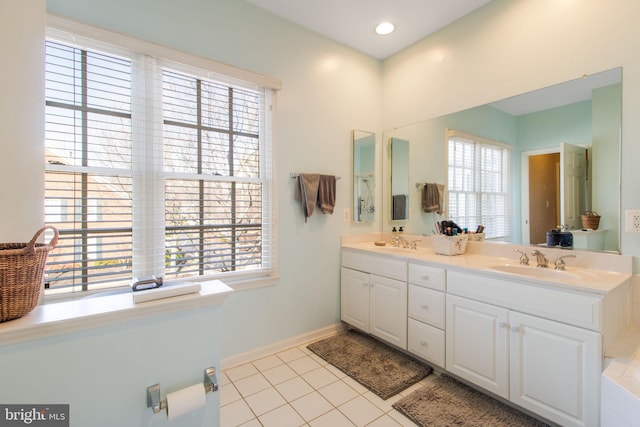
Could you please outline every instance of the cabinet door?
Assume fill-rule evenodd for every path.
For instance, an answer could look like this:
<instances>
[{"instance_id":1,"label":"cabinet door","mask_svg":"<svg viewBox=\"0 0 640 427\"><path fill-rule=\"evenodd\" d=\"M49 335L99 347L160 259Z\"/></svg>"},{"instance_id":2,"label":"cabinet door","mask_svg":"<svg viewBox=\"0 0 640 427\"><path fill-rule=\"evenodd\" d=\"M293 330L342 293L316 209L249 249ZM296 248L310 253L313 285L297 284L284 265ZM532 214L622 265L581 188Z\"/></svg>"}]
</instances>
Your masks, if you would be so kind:
<instances>
[{"instance_id":1,"label":"cabinet door","mask_svg":"<svg viewBox=\"0 0 640 427\"><path fill-rule=\"evenodd\" d=\"M343 267L341 270L341 320L351 325L356 328L368 333L369 331L369 319L370 315L369 306L369 274Z\"/></svg>"},{"instance_id":2,"label":"cabinet door","mask_svg":"<svg viewBox=\"0 0 640 427\"><path fill-rule=\"evenodd\" d=\"M370 300L370 333L402 349L407 349L407 286L406 282L396 280L374 275L370 275L370 283L371 287Z\"/></svg>"},{"instance_id":3,"label":"cabinet door","mask_svg":"<svg viewBox=\"0 0 640 427\"><path fill-rule=\"evenodd\" d=\"M563 426L588 426L599 425L599 374L601 370L601 336L595 332L511 311L510 316L511 334L510 338L511 356L511 401Z\"/></svg>"},{"instance_id":4,"label":"cabinet door","mask_svg":"<svg viewBox=\"0 0 640 427\"><path fill-rule=\"evenodd\" d=\"M509 399L509 383L508 310L494 306L451 295L446 295L446 369L455 374L497 395Z\"/></svg>"}]
</instances>

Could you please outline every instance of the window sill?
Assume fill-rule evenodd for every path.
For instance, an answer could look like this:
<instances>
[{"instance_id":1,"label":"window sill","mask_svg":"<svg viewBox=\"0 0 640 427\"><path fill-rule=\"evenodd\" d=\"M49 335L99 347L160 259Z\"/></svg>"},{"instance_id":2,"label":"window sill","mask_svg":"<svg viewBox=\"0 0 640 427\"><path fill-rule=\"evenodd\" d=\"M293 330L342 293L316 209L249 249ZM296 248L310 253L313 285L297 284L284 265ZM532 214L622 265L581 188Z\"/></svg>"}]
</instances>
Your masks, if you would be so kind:
<instances>
[{"instance_id":1,"label":"window sill","mask_svg":"<svg viewBox=\"0 0 640 427\"><path fill-rule=\"evenodd\" d=\"M21 318L2 323L0 323L0 345L6 345L108 325L160 315L188 310L196 309L221 304L234 289L218 280L200 282L201 288L199 293L184 295L135 304L131 293L79 299L71 301L47 304L36 307L33 311Z\"/></svg>"}]
</instances>

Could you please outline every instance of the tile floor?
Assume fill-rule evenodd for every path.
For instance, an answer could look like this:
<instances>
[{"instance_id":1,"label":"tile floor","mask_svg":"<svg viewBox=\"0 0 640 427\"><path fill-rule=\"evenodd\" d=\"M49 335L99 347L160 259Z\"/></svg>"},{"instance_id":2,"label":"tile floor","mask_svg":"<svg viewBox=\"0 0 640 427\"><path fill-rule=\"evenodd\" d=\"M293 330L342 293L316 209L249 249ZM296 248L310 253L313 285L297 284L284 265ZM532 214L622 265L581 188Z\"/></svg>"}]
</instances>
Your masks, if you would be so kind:
<instances>
[{"instance_id":1,"label":"tile floor","mask_svg":"<svg viewBox=\"0 0 640 427\"><path fill-rule=\"evenodd\" d=\"M296 427L300 426L321 427L345 427L362 426L379 427L416 426L411 421L391 407L394 402L435 378L434 373L413 386L385 401L331 365L308 350L305 344L301 345L246 364L226 369L221 380L221 427Z\"/></svg>"}]
</instances>

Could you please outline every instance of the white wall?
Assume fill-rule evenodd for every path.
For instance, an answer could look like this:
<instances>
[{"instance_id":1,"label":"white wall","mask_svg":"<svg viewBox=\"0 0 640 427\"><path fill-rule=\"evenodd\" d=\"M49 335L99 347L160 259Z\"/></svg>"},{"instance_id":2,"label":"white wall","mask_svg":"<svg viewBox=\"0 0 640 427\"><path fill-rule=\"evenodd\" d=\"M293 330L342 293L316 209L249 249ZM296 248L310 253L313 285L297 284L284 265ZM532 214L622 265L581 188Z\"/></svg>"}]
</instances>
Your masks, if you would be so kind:
<instances>
[{"instance_id":1,"label":"white wall","mask_svg":"<svg viewBox=\"0 0 640 427\"><path fill-rule=\"evenodd\" d=\"M43 139L44 133L44 103L39 101L44 99L44 46L43 42L45 17L44 0L2 0L0 4L0 49L3 65L0 69L0 168L0 242L28 242L36 231L43 225L44 157Z\"/></svg>"},{"instance_id":2,"label":"white wall","mask_svg":"<svg viewBox=\"0 0 640 427\"><path fill-rule=\"evenodd\" d=\"M383 67L383 130L464 109L618 66L623 66L623 114L621 192L622 210L640 208L637 183L640 178L637 160L640 156L640 122L636 119L640 114L640 31L636 21L640 13L640 2L629 0L598 1L594 0L494 0L486 6L385 61ZM622 232L622 253L634 256L634 272L640 272L640 234L630 234Z\"/></svg>"}]
</instances>

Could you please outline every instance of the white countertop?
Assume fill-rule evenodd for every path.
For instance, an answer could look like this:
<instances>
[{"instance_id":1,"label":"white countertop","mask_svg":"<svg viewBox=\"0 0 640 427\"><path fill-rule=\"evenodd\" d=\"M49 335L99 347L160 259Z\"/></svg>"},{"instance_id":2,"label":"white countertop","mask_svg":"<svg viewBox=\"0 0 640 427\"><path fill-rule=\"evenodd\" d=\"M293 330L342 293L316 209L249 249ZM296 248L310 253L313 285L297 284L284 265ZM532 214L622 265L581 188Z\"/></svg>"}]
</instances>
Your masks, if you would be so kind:
<instances>
[{"instance_id":1,"label":"white countertop","mask_svg":"<svg viewBox=\"0 0 640 427\"><path fill-rule=\"evenodd\" d=\"M386 236L378 236L349 238L344 236L341 248L389 256L410 261L422 262L456 270L477 272L503 279L518 279L518 281L564 289L602 294L606 294L631 279L631 257L614 254L572 251L549 248L539 248L549 260L549 267L545 269L536 267L536 259L530 255L533 248L527 246L485 242L469 242L466 254L451 256L436 254L431 246L429 236L404 236L407 240L420 239L420 244L417 249L406 249L393 247L388 244L384 246L375 246L375 239L384 241ZM566 271L554 270L554 262L557 256L575 255L575 258L565 258ZM519 266L519 254L514 252L515 248L526 251L530 258L529 266Z\"/></svg>"}]
</instances>

